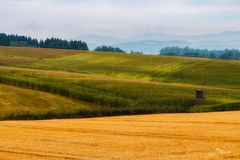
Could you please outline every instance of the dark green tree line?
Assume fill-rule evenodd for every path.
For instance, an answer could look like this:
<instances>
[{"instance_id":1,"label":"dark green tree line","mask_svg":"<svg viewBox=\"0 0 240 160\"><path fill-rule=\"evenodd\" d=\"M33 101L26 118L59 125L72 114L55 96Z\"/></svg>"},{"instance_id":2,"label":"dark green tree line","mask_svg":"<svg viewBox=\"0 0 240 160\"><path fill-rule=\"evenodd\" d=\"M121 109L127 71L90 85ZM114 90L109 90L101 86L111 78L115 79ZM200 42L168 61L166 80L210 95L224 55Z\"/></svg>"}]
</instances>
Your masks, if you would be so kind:
<instances>
[{"instance_id":1,"label":"dark green tree line","mask_svg":"<svg viewBox=\"0 0 240 160\"><path fill-rule=\"evenodd\" d=\"M64 40L57 38L53 38L37 41L39 40L30 37L15 35L7 35L3 33L0 33L0 46L11 46L26 47L45 48L49 48L64 49L83 50L88 50L88 47L86 43L82 41L72 40L70 41Z\"/></svg>"},{"instance_id":2,"label":"dark green tree line","mask_svg":"<svg viewBox=\"0 0 240 160\"><path fill-rule=\"evenodd\" d=\"M229 49L221 50L217 50L199 49L195 49L187 47L183 48L177 47L165 47L160 50L160 55L173 56L177 56L194 57L204 58L219 59L225 59L236 60L240 60L240 51L236 49L227 50Z\"/></svg>"},{"instance_id":3,"label":"dark green tree line","mask_svg":"<svg viewBox=\"0 0 240 160\"><path fill-rule=\"evenodd\" d=\"M120 49L121 48L108 46L103 45L104 46L100 46L95 49L95 51L99 51L110 52L121 52L123 53L126 52Z\"/></svg>"}]
</instances>

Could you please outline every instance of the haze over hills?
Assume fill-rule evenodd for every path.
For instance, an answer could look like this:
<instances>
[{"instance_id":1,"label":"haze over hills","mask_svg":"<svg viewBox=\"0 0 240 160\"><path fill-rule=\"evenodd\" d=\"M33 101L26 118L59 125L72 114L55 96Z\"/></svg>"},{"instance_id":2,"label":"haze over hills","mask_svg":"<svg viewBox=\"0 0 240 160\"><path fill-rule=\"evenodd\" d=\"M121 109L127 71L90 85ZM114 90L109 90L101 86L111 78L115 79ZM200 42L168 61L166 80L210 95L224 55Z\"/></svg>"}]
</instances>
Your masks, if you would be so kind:
<instances>
[{"instance_id":1,"label":"haze over hills","mask_svg":"<svg viewBox=\"0 0 240 160\"><path fill-rule=\"evenodd\" d=\"M159 53L159 50L167 46L176 46L183 47L191 45L192 44L186 41L180 40L163 41L147 40L144 40L140 41L130 41L117 44L112 45L115 47L119 47L124 50L128 52L135 51L137 51L142 52L147 54L154 53Z\"/></svg>"},{"instance_id":2,"label":"haze over hills","mask_svg":"<svg viewBox=\"0 0 240 160\"><path fill-rule=\"evenodd\" d=\"M90 49L94 49L97 45L110 45L118 47L128 52L132 50L147 53L158 53L161 48L169 46L177 46L182 47L187 46L202 49L214 49L218 50L231 49L235 48L236 49L240 49L240 31L234 32L228 31L218 33L212 33L200 35L187 35L189 36L181 35L174 35L155 32L151 32L125 38L121 38L108 36L94 35L83 35L74 39L80 39L86 41L88 44Z\"/></svg>"},{"instance_id":3,"label":"haze over hills","mask_svg":"<svg viewBox=\"0 0 240 160\"><path fill-rule=\"evenodd\" d=\"M87 41L91 48L91 45L96 46L105 44L106 45L110 45L119 43L123 41L123 39L115 37L107 36L97 35L91 34L87 34L89 35L85 35L75 38L76 39L84 39L84 41Z\"/></svg>"}]
</instances>

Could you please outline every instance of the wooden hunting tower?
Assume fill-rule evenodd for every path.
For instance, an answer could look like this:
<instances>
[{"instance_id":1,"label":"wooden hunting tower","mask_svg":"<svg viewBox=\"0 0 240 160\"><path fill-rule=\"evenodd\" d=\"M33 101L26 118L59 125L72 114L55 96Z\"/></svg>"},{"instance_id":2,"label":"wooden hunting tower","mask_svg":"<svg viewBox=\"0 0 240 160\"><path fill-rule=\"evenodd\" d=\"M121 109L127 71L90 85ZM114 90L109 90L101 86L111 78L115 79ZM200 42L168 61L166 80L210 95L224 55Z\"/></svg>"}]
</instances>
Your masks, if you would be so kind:
<instances>
[{"instance_id":1,"label":"wooden hunting tower","mask_svg":"<svg viewBox=\"0 0 240 160\"><path fill-rule=\"evenodd\" d=\"M197 90L196 93L196 98L199 99L204 99L205 98L204 93L205 92L201 90Z\"/></svg>"}]
</instances>

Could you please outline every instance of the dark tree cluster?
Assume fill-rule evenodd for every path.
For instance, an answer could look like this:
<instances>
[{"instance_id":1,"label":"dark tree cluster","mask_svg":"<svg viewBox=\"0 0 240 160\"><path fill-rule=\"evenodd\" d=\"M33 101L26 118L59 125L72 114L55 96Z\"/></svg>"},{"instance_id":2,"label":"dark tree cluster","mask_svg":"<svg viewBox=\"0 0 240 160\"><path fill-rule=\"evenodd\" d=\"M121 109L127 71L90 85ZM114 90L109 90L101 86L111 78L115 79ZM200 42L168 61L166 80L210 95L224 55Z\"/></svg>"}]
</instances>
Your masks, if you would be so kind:
<instances>
[{"instance_id":1,"label":"dark tree cluster","mask_svg":"<svg viewBox=\"0 0 240 160\"><path fill-rule=\"evenodd\" d=\"M7 35L3 33L0 33L0 46L10 46L27 47L46 48L66 49L81 50L88 50L88 47L86 43L82 41L70 40L72 41L63 40L58 38L54 38L43 40L37 41L39 40L30 37L14 35Z\"/></svg>"},{"instance_id":2,"label":"dark tree cluster","mask_svg":"<svg viewBox=\"0 0 240 160\"><path fill-rule=\"evenodd\" d=\"M236 60L240 60L240 51L236 49L228 50L227 48L224 52L224 54L220 55L219 58L222 59Z\"/></svg>"},{"instance_id":3,"label":"dark tree cluster","mask_svg":"<svg viewBox=\"0 0 240 160\"><path fill-rule=\"evenodd\" d=\"M0 33L0 46L16 46L33 47L38 47L38 41L39 40L35 39L28 37L24 36L12 35L7 35L3 33Z\"/></svg>"},{"instance_id":4,"label":"dark tree cluster","mask_svg":"<svg viewBox=\"0 0 240 160\"><path fill-rule=\"evenodd\" d=\"M64 40L57 38L53 38L49 39L44 40L46 41L41 40L39 43L39 47L42 48L48 48L65 49L82 50L88 50L88 47L86 43L82 41L71 40L71 41Z\"/></svg>"},{"instance_id":5,"label":"dark tree cluster","mask_svg":"<svg viewBox=\"0 0 240 160\"><path fill-rule=\"evenodd\" d=\"M229 49L221 50L217 50L199 49L195 49L187 47L183 48L177 47L165 47L160 50L160 55L175 56L195 57L204 58L218 59L222 59L239 60L240 58L240 51L236 49L228 50Z\"/></svg>"},{"instance_id":6,"label":"dark tree cluster","mask_svg":"<svg viewBox=\"0 0 240 160\"><path fill-rule=\"evenodd\" d=\"M99 51L110 52L120 52L124 53L126 52L117 47L106 46L102 45L104 46L100 46L95 49L95 51Z\"/></svg>"},{"instance_id":7,"label":"dark tree cluster","mask_svg":"<svg viewBox=\"0 0 240 160\"><path fill-rule=\"evenodd\" d=\"M142 52L130 50L132 51L129 53L134 54L145 54Z\"/></svg>"}]
</instances>

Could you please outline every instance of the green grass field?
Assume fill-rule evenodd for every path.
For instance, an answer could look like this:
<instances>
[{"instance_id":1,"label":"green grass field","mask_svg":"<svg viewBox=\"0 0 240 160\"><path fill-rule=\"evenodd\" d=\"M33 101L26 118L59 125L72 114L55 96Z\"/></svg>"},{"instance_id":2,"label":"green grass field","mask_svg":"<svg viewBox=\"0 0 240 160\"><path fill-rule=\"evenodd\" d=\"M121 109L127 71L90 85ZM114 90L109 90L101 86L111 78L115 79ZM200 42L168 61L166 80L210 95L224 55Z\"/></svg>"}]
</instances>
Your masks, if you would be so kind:
<instances>
[{"instance_id":1,"label":"green grass field","mask_svg":"<svg viewBox=\"0 0 240 160\"><path fill-rule=\"evenodd\" d=\"M160 113L195 112L215 111L236 110L240 109L240 61L227 61L177 57L169 57L145 55L133 55L127 54L77 51L46 49L14 48L0 47L0 81L5 87L16 86L8 89L13 93L21 92L27 95L18 94L6 95L6 100L23 99L21 96L32 97L33 102L26 102L26 104L18 101L13 105L0 105L1 119L35 119L85 117L107 116L131 114ZM199 102L195 99L195 91L202 88L206 94L206 99ZM46 104L46 108L42 103Z\"/></svg>"},{"instance_id":2,"label":"green grass field","mask_svg":"<svg viewBox=\"0 0 240 160\"><path fill-rule=\"evenodd\" d=\"M58 70L75 72L84 73L93 73L105 75L122 78L126 78L147 80L163 82L171 82L192 84L208 86L215 86L231 88L240 88L240 61L213 60L193 58L173 57L158 56L140 55L121 54L111 53L81 52L83 53L72 55L63 56L56 58L52 58L46 59L29 64L24 66L41 69L54 70Z\"/></svg>"}]
</instances>

